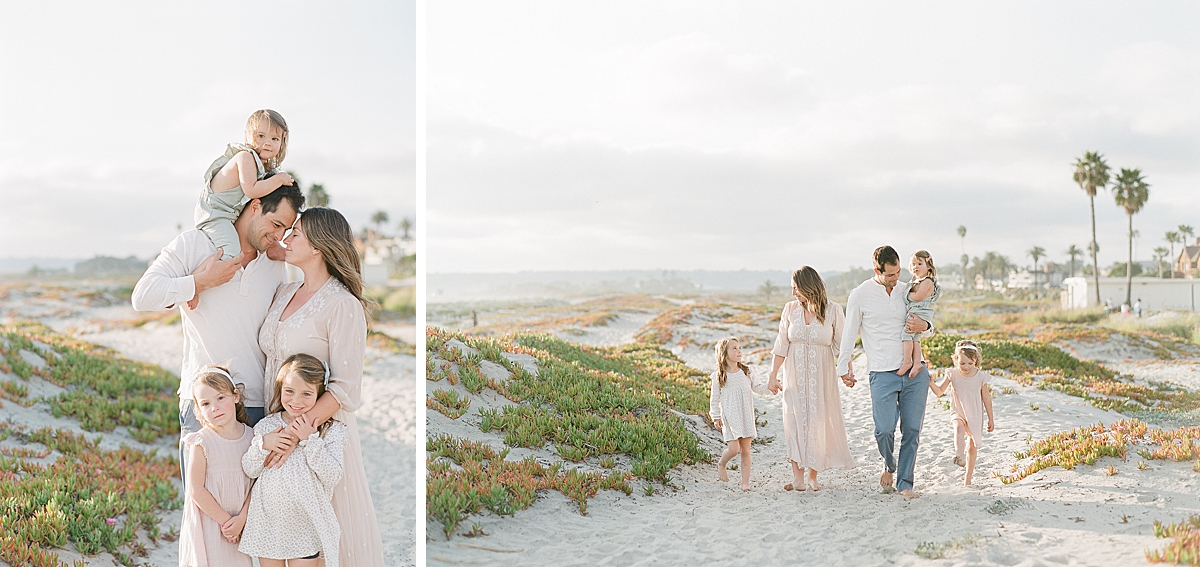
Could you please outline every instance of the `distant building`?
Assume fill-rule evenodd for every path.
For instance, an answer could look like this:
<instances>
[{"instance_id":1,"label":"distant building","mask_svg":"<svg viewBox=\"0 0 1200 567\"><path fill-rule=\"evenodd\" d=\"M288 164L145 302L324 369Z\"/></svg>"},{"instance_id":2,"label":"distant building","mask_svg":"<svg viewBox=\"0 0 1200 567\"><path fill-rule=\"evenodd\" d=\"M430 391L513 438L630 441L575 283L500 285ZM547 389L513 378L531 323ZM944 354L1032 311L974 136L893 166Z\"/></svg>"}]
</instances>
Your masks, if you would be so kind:
<instances>
[{"instance_id":1,"label":"distant building","mask_svg":"<svg viewBox=\"0 0 1200 567\"><path fill-rule=\"evenodd\" d=\"M1132 280L1132 301L1142 300L1143 307L1150 310L1173 310L1196 311L1200 297L1200 279L1186 279L1146 278L1134 276ZM1080 309L1094 306L1095 296L1094 280L1090 277L1075 277L1064 280L1065 289L1062 296L1062 305L1064 309ZM1114 305L1119 305L1125 300L1127 279L1123 277L1104 277L1100 280L1100 303L1111 298Z\"/></svg>"},{"instance_id":2,"label":"distant building","mask_svg":"<svg viewBox=\"0 0 1200 567\"><path fill-rule=\"evenodd\" d=\"M1173 264L1174 278L1194 278L1200 266L1200 237L1197 237L1195 243L1189 247L1185 245Z\"/></svg>"},{"instance_id":3,"label":"distant building","mask_svg":"<svg viewBox=\"0 0 1200 567\"><path fill-rule=\"evenodd\" d=\"M363 263L363 272L364 282L369 286L378 286L387 285L393 265L398 259L416 254L415 241L411 238L391 237L385 236L372 229L364 229L361 236L355 238L355 246Z\"/></svg>"}]
</instances>

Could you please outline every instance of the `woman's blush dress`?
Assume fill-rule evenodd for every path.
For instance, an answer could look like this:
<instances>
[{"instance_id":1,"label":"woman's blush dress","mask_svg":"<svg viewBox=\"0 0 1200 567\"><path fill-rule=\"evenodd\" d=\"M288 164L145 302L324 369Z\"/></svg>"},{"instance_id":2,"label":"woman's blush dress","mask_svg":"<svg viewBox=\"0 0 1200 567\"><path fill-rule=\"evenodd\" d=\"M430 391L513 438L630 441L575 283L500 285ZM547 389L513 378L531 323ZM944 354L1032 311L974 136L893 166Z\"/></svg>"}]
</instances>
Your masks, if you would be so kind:
<instances>
[{"instance_id":1,"label":"woman's blush dress","mask_svg":"<svg viewBox=\"0 0 1200 567\"><path fill-rule=\"evenodd\" d=\"M284 320L280 320L283 311L302 283L294 282L280 287L260 332L259 344L267 359L264 378L267 397L273 396L275 377L284 360L296 353L309 354L327 363L330 370L328 390L342 406L333 418L346 425L343 480L334 488L332 502L341 531L340 564L344 566L367 567L383 567L382 543L365 471L358 430L353 412L361 403L361 382L365 356L367 327L365 312L360 302L333 276L306 303Z\"/></svg>"},{"instance_id":2,"label":"woman's blush dress","mask_svg":"<svg viewBox=\"0 0 1200 567\"><path fill-rule=\"evenodd\" d=\"M782 367L784 436L787 444L788 458L802 468L810 468L818 471L835 468L849 469L855 466L848 445L842 413L836 364L844 323L844 313L841 306L833 302L828 303L823 324L814 317L811 323L805 323L805 311L798 301L790 301L784 308L772 354L786 358Z\"/></svg>"}]
</instances>

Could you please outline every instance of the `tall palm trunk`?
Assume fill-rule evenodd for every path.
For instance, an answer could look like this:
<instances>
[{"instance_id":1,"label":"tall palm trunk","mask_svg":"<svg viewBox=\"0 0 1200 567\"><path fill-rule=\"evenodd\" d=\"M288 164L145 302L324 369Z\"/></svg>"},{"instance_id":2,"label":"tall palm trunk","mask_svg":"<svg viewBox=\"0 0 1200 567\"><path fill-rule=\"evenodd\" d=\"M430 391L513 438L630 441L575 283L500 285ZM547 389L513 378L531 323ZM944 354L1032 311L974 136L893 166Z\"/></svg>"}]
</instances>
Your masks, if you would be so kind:
<instances>
[{"instance_id":1,"label":"tall palm trunk","mask_svg":"<svg viewBox=\"0 0 1200 567\"><path fill-rule=\"evenodd\" d=\"M1132 306L1131 297L1132 267L1133 251L1132 238L1133 240L1132 218L1132 214L1128 214L1128 252L1127 275L1127 291L1125 303Z\"/></svg>"},{"instance_id":2,"label":"tall palm trunk","mask_svg":"<svg viewBox=\"0 0 1200 567\"><path fill-rule=\"evenodd\" d=\"M1094 195L1090 195L1089 198L1091 210L1091 225L1093 238L1090 248L1093 261L1093 273L1095 288L1095 306L1101 305L1099 279L1098 261L1097 256L1096 229L1094 205Z\"/></svg>"}]
</instances>

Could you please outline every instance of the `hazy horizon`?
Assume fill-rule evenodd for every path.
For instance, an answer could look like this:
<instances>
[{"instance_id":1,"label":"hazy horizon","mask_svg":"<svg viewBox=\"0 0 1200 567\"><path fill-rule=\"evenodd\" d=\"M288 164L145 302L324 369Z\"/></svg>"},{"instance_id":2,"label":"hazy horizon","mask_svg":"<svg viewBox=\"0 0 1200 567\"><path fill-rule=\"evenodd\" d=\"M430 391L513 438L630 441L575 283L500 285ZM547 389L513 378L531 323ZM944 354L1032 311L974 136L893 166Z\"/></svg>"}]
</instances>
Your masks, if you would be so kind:
<instances>
[{"instance_id":1,"label":"hazy horizon","mask_svg":"<svg viewBox=\"0 0 1200 567\"><path fill-rule=\"evenodd\" d=\"M883 2L738 4L669 2L638 4L532 2L501 6L483 2L428 7L428 266L430 273L599 269L705 269L813 266L822 271L869 265L872 249L889 243L905 256L918 249L930 250L940 265L957 264L963 248L955 228L966 225L965 252L973 257L996 250L1021 266L1033 264L1025 251L1041 245L1049 260L1064 263L1068 245L1085 249L1091 237L1088 198L1072 181L1073 162L1087 150L1100 150L1112 168L1139 167L1151 186L1149 200L1134 220L1138 261L1149 258L1165 232L1183 224L1200 227L1200 106L1199 5L1180 1L1148 4L1016 2L997 6L943 2L897 5ZM1095 197L1101 268L1126 258L1126 217L1107 191Z\"/></svg>"}]
</instances>

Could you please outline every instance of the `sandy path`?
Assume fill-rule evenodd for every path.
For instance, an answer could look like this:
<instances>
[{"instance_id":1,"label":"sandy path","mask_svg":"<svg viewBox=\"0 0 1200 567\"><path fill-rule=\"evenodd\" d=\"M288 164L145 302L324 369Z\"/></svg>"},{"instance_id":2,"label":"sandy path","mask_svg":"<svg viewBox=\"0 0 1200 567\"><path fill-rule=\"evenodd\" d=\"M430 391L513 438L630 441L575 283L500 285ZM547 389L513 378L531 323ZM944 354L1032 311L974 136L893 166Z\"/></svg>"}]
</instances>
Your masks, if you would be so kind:
<instances>
[{"instance_id":1,"label":"sandy path","mask_svg":"<svg viewBox=\"0 0 1200 567\"><path fill-rule=\"evenodd\" d=\"M1074 427L1121 419L1118 413L1102 411L1064 394L1023 386L1009 379L996 379L996 395L997 431L985 435L973 488L962 486L963 470L951 462L954 452L948 410L930 395L915 477L922 498L912 501L878 492L877 481L883 463L874 443L869 392L865 383L841 391L848 438L857 469L821 473L825 491L804 493L784 492L780 487L792 479L782 438L780 397L756 396L756 407L766 412L767 425L758 434L778 440L755 448L751 493L742 493L735 482L717 482L714 464L679 468L671 475L677 490L657 488L655 496L645 496L639 484L632 496L606 490L589 503L587 517L579 514L576 505L557 492L542 491L534 506L503 519L489 513L470 517L462 526L478 523L487 537L443 539L439 525L428 524L428 564L531 565L787 564L918 565L936 563L915 553L920 542L947 543L954 540L973 542L950 552L937 565L1146 565L1143 549L1163 547L1151 531L1154 520L1173 522L1200 511L1200 477L1185 463L1150 461L1150 470L1137 471L1138 457L1132 452L1128 463L1112 458L1070 470L1051 468L1008 486L990 475L1010 471L1014 452L1026 449L1028 441ZM715 431L704 442L712 453L722 446ZM683 353L704 368L713 365L695 353ZM865 358L856 359L856 374L866 376ZM1102 473L1109 464L1119 469L1114 477ZM471 438L490 438L476 430Z\"/></svg>"}]
</instances>

